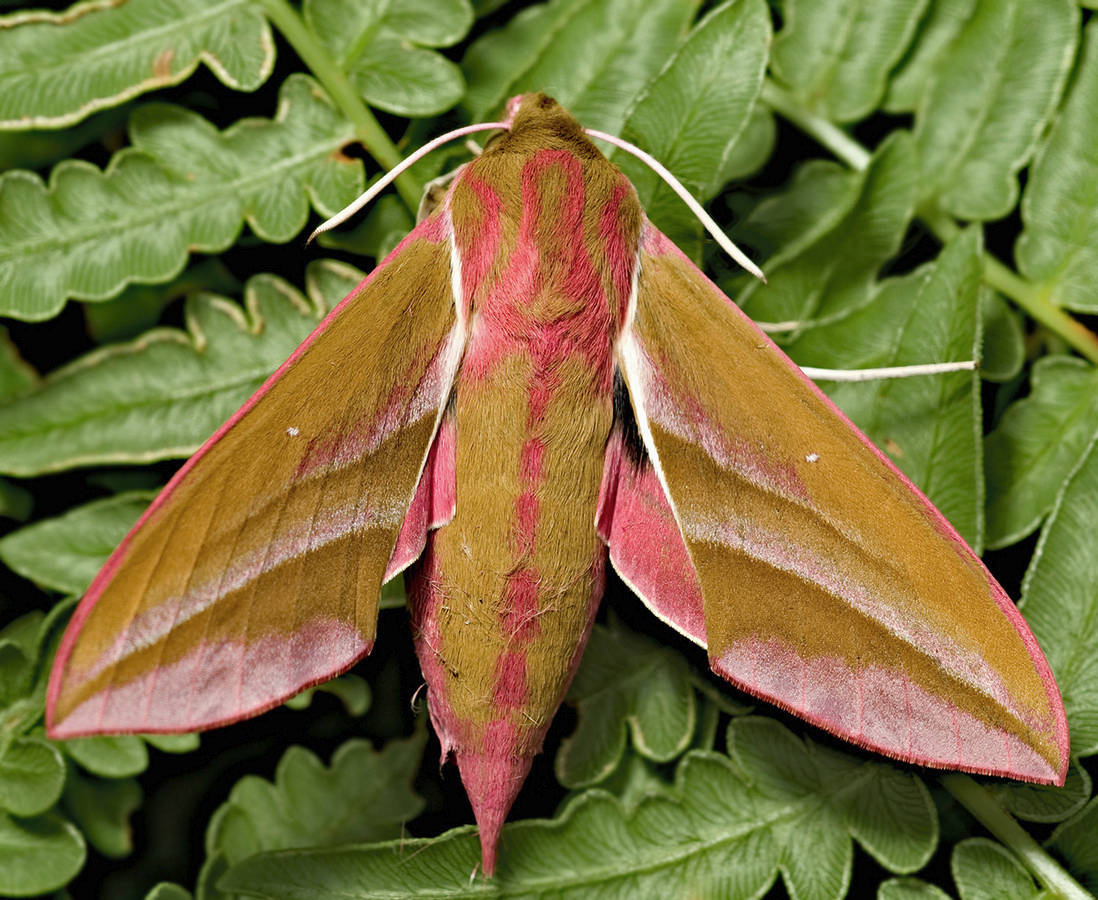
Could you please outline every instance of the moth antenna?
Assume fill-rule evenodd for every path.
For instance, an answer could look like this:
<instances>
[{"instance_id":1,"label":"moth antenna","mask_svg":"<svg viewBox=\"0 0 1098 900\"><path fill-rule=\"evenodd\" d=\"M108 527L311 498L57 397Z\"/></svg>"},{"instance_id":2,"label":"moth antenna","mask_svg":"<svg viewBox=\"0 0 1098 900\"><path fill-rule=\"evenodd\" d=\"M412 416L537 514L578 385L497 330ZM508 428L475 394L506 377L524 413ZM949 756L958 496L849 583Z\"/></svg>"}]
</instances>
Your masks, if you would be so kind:
<instances>
[{"instance_id":1,"label":"moth antenna","mask_svg":"<svg viewBox=\"0 0 1098 900\"><path fill-rule=\"evenodd\" d=\"M410 167L432 151L453 140L479 131L507 129L506 123L493 122L471 125L453 130L425 144L384 175L354 201L315 229L308 238L307 243L312 241L319 235L340 225L355 214L379 194L387 186Z\"/></svg>"},{"instance_id":2,"label":"moth antenna","mask_svg":"<svg viewBox=\"0 0 1098 900\"><path fill-rule=\"evenodd\" d=\"M839 382L859 382L916 376L940 374L957 371L969 371L978 369L978 362L974 360L892 367L886 367L848 370L801 367L802 372L814 380L827 380ZM800 328L804 323L796 320L775 323L755 322L756 327L766 334L772 334L793 331Z\"/></svg>"},{"instance_id":3,"label":"moth antenna","mask_svg":"<svg viewBox=\"0 0 1098 900\"><path fill-rule=\"evenodd\" d=\"M756 327L764 333L769 335L772 334L793 331L801 327L802 322L795 320L773 323L767 322L755 322Z\"/></svg>"},{"instance_id":4,"label":"moth antenna","mask_svg":"<svg viewBox=\"0 0 1098 900\"><path fill-rule=\"evenodd\" d=\"M665 181L678 196L682 199L725 252L745 269L758 278L765 284L767 281L761 269L748 258L724 233L719 226L674 175L656 159L649 154L632 144L614 136L592 129L585 129L588 135L605 141L633 155L644 162Z\"/></svg>"},{"instance_id":5,"label":"moth antenna","mask_svg":"<svg viewBox=\"0 0 1098 900\"><path fill-rule=\"evenodd\" d=\"M979 367L975 360L963 361L891 367L871 368L851 370L842 370L808 367L801 367L801 371L813 380L827 380L841 382L859 382L926 375L933 375L959 371L973 371Z\"/></svg>"},{"instance_id":6,"label":"moth antenna","mask_svg":"<svg viewBox=\"0 0 1098 900\"><path fill-rule=\"evenodd\" d=\"M905 366L872 368L850 370L801 367L802 372L814 380L827 380L839 382L860 382L917 376L941 374L958 371L969 371L978 369L978 362L974 360ZM793 331L801 327L803 322L793 320L784 322L773 323L755 322L756 326L766 334L772 334Z\"/></svg>"}]
</instances>

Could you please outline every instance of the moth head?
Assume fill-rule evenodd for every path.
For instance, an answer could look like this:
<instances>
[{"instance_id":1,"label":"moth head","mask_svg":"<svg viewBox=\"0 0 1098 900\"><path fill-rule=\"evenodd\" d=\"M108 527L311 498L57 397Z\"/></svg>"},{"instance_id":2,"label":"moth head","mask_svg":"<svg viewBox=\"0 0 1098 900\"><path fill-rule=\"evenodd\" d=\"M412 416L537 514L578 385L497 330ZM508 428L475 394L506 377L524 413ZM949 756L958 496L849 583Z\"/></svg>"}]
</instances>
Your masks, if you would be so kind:
<instances>
[{"instance_id":1,"label":"moth head","mask_svg":"<svg viewBox=\"0 0 1098 900\"><path fill-rule=\"evenodd\" d=\"M583 158L601 157L601 153L590 140L580 123L553 98L543 93L539 92L514 96L506 104L503 130L493 133L484 146L484 154L492 152L512 152L525 153L542 148L568 150Z\"/></svg>"}]
</instances>

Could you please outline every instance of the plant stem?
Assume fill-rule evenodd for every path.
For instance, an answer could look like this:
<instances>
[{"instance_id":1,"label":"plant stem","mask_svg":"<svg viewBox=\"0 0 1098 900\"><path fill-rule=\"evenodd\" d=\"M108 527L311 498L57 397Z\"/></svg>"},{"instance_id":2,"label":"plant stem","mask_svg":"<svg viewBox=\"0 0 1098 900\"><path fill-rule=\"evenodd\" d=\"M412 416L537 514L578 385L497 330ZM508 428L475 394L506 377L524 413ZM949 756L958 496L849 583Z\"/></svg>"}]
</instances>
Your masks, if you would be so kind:
<instances>
[{"instance_id":1,"label":"plant stem","mask_svg":"<svg viewBox=\"0 0 1098 900\"><path fill-rule=\"evenodd\" d=\"M294 49L301 59L327 91L335 104L353 124L358 138L373 158L385 169L392 169L402 161L400 153L357 93L344 73L291 6L284 0L259 0L271 21ZM418 207L424 187L409 173L405 172L396 179L396 187L404 203L414 212Z\"/></svg>"},{"instance_id":2,"label":"plant stem","mask_svg":"<svg viewBox=\"0 0 1098 900\"><path fill-rule=\"evenodd\" d=\"M1093 896L1074 880L991 796L984 787L968 776L960 773L948 773L940 776L942 785L997 838L1015 854L1045 888L1064 900L1094 900Z\"/></svg>"},{"instance_id":3,"label":"plant stem","mask_svg":"<svg viewBox=\"0 0 1098 900\"><path fill-rule=\"evenodd\" d=\"M764 82L761 95L763 102L797 126L853 169L857 171L865 171L871 158L871 153L835 124L800 107L791 95L768 78Z\"/></svg>"},{"instance_id":4,"label":"plant stem","mask_svg":"<svg viewBox=\"0 0 1098 900\"><path fill-rule=\"evenodd\" d=\"M1098 337L1062 310L1051 303L1048 298L1048 289L1024 280L990 253L984 252L984 278L987 284L1009 297L1032 318L1059 336L1091 362L1098 364ZM917 214L943 244L961 231L956 221L935 206L925 204L917 209Z\"/></svg>"},{"instance_id":5,"label":"plant stem","mask_svg":"<svg viewBox=\"0 0 1098 900\"><path fill-rule=\"evenodd\" d=\"M1034 319L1062 338L1082 355L1092 362L1098 364L1098 336L1070 316L1060 308L1050 303L1048 297L1049 289L1024 280L990 254L985 254L985 266L984 277L987 283L1012 299Z\"/></svg>"},{"instance_id":6,"label":"plant stem","mask_svg":"<svg viewBox=\"0 0 1098 900\"><path fill-rule=\"evenodd\" d=\"M1032 318L1060 337L1089 361L1098 365L1098 337L1048 300L1048 290L1023 279L991 255L984 252L984 278L988 284L1011 299ZM790 94L768 78L764 83L761 96L765 103L814 139L852 169L864 172L871 159L871 153L835 124L802 108ZM954 219L935 207L925 204L917 210L917 215L944 244L961 230Z\"/></svg>"}]
</instances>

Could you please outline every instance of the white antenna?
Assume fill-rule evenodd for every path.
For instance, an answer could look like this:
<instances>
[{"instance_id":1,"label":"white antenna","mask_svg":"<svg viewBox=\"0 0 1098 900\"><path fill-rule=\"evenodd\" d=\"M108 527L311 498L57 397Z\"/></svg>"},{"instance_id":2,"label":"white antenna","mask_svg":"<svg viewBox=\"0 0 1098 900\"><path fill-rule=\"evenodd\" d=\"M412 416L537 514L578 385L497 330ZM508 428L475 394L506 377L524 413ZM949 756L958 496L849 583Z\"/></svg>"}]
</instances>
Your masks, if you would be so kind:
<instances>
[{"instance_id":1,"label":"white antenna","mask_svg":"<svg viewBox=\"0 0 1098 900\"><path fill-rule=\"evenodd\" d=\"M801 371L812 380L827 380L841 382L858 382L925 375L933 375L961 371L972 371L977 369L977 362L970 360L965 361L890 367L847 370L841 370L807 367L801 367Z\"/></svg>"},{"instance_id":2,"label":"white antenna","mask_svg":"<svg viewBox=\"0 0 1098 900\"><path fill-rule=\"evenodd\" d=\"M341 224L360 210L401 174L429 153L441 146L460 137L481 131L506 129L508 125L496 122L472 125L454 130L431 141L420 148L387 173L349 205L316 228L308 239L309 243L319 235Z\"/></svg>"},{"instance_id":3,"label":"white antenna","mask_svg":"<svg viewBox=\"0 0 1098 900\"><path fill-rule=\"evenodd\" d=\"M829 369L809 367L800 367L803 373L815 381L825 380L839 382L860 382L917 376L944 374L959 371L972 371L978 369L978 363L974 360L921 364L902 366L846 370ZM755 326L765 334L769 334L793 331L801 327L805 323L795 320L774 323L754 322Z\"/></svg>"},{"instance_id":4,"label":"white antenna","mask_svg":"<svg viewBox=\"0 0 1098 900\"><path fill-rule=\"evenodd\" d=\"M639 158L657 173L687 205L720 246L738 263L765 283L766 279L762 272L723 232L717 224L671 172L652 156L639 148L614 136L592 129L586 129L588 135L605 141ZM341 224L358 212L401 174L433 150L457 138L481 131L506 129L510 127L509 123L494 122L467 126L447 133L429 142L420 148L387 173L349 205L317 227L309 237L309 241Z\"/></svg>"},{"instance_id":5,"label":"white antenna","mask_svg":"<svg viewBox=\"0 0 1098 900\"><path fill-rule=\"evenodd\" d=\"M725 252L748 271L766 284L766 279L763 273L724 233L719 226L674 175L652 156L634 145L617 137L592 129L585 129L588 135L605 141L637 157L655 171L687 205Z\"/></svg>"},{"instance_id":6,"label":"white antenna","mask_svg":"<svg viewBox=\"0 0 1098 900\"><path fill-rule=\"evenodd\" d=\"M754 325L765 334L769 334L781 333L795 330L801 327L803 323L795 320L780 322L772 323L755 321Z\"/></svg>"}]
</instances>

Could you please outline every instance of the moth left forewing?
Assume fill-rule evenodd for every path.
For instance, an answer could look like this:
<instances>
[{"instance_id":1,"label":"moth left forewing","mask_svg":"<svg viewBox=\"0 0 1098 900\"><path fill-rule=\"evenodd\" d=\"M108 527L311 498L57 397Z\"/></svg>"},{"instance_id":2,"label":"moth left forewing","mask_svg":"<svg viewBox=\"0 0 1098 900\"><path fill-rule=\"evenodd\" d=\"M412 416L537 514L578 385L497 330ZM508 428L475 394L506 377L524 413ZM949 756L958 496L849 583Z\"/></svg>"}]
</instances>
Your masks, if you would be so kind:
<instances>
[{"instance_id":1,"label":"moth left forewing","mask_svg":"<svg viewBox=\"0 0 1098 900\"><path fill-rule=\"evenodd\" d=\"M660 233L649 225L644 232L635 312L619 343L618 355L643 443L696 572L704 609L705 639L713 669L748 691L785 707L833 733L882 753L910 761L1047 782L1062 782L1068 755L1063 707L1045 659L1014 605L944 518L773 344ZM684 593L679 580L650 577L648 604L674 611L661 592Z\"/></svg>"},{"instance_id":2,"label":"moth left forewing","mask_svg":"<svg viewBox=\"0 0 1098 900\"><path fill-rule=\"evenodd\" d=\"M185 731L212 727L257 713L349 667L373 647L379 590L410 503L427 523L430 507L412 503L460 358L464 338L455 307L450 271L451 242L448 221L441 215L420 225L325 321L258 393L180 470L108 561L82 601L63 639L51 677L47 716L53 738L105 732ZM403 555L423 547L415 528L406 528Z\"/></svg>"}]
</instances>

